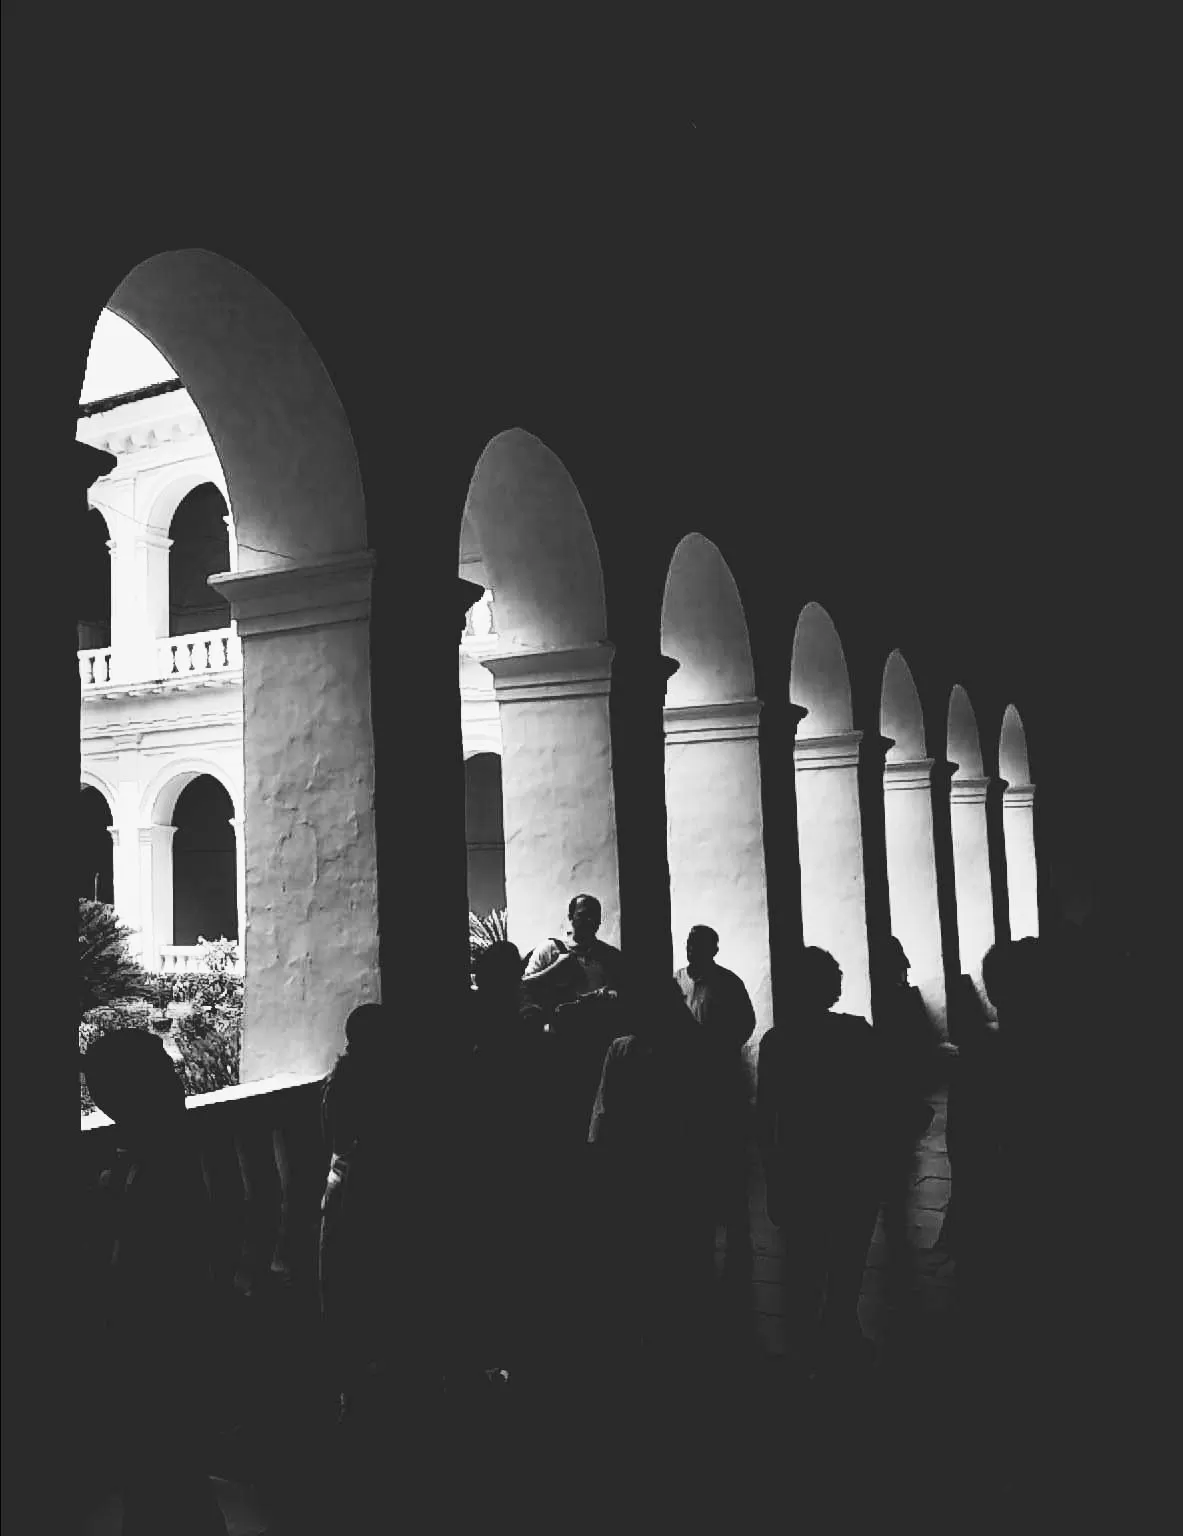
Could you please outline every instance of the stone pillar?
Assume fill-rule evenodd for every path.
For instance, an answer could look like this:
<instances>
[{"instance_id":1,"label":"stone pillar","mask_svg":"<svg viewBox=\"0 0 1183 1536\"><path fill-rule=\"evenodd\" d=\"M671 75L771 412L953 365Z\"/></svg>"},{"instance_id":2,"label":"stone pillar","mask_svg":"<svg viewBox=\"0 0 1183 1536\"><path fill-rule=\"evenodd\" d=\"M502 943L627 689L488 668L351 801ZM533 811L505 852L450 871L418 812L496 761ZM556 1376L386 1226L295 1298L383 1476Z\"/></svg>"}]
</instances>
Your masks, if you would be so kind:
<instances>
[{"instance_id":1,"label":"stone pillar","mask_svg":"<svg viewBox=\"0 0 1183 1536\"><path fill-rule=\"evenodd\" d=\"M1035 785L1007 787L1003 794L1003 829L1006 857L1011 935L1012 939L1039 935L1038 888L1034 833L1034 811Z\"/></svg>"},{"instance_id":2,"label":"stone pillar","mask_svg":"<svg viewBox=\"0 0 1183 1536\"><path fill-rule=\"evenodd\" d=\"M945 1030L947 1011L932 798L933 759L928 758L911 761L887 761L884 768L884 819L892 932L900 940L911 963L910 981L920 992L932 1018Z\"/></svg>"},{"instance_id":3,"label":"stone pillar","mask_svg":"<svg viewBox=\"0 0 1183 1536\"><path fill-rule=\"evenodd\" d=\"M140 867L140 924L144 963L152 970L159 966L159 948L173 943L173 872L172 845L176 827L153 825L139 827Z\"/></svg>"},{"instance_id":4,"label":"stone pillar","mask_svg":"<svg viewBox=\"0 0 1183 1536\"><path fill-rule=\"evenodd\" d=\"M995 933L988 835L987 798L990 780L983 778L965 778L954 776L950 784L950 816L956 901L958 944L961 972L971 977L980 995L984 997L981 976L981 961L995 939Z\"/></svg>"},{"instance_id":5,"label":"stone pillar","mask_svg":"<svg viewBox=\"0 0 1183 1536\"><path fill-rule=\"evenodd\" d=\"M759 746L760 700L753 699L708 705L664 709L667 834L674 965L683 963L687 931L695 922L714 927L720 936L720 963L735 971L746 984L756 1012L758 1035L772 1024L772 986Z\"/></svg>"},{"instance_id":6,"label":"stone pillar","mask_svg":"<svg viewBox=\"0 0 1183 1536\"><path fill-rule=\"evenodd\" d=\"M138 830L134 823L130 826L112 825L109 830L113 846L113 904L117 917L133 932L128 947L147 962L148 956L144 953L141 916L141 897L140 852Z\"/></svg>"},{"instance_id":7,"label":"stone pillar","mask_svg":"<svg viewBox=\"0 0 1183 1536\"><path fill-rule=\"evenodd\" d=\"M257 1081L277 1074L326 1072L341 1046L344 1020L354 1006L379 999L377 864L370 686L369 614L372 554L361 551L282 568L212 577L209 584L230 602L243 645L245 911L242 922L245 969L242 1081Z\"/></svg>"},{"instance_id":8,"label":"stone pillar","mask_svg":"<svg viewBox=\"0 0 1183 1536\"><path fill-rule=\"evenodd\" d=\"M786 1009L791 996L792 972L796 954L802 944L801 881L794 754L796 729L807 711L782 697L763 703L759 725L762 803L774 1018L780 997L784 997Z\"/></svg>"},{"instance_id":9,"label":"stone pillar","mask_svg":"<svg viewBox=\"0 0 1183 1536\"><path fill-rule=\"evenodd\" d=\"M112 631L112 682L140 681L157 676L161 670L157 660L158 644L169 632L169 584L168 553L173 540L153 529L137 527L134 532L115 540L113 554Z\"/></svg>"},{"instance_id":10,"label":"stone pillar","mask_svg":"<svg viewBox=\"0 0 1183 1536\"><path fill-rule=\"evenodd\" d=\"M524 953L560 930L568 900L580 891L595 895L603 906L602 939L617 945L621 939L621 911L609 704L614 647L607 643L569 650L506 653L481 659L494 678L501 730L507 912L509 935Z\"/></svg>"},{"instance_id":11,"label":"stone pillar","mask_svg":"<svg viewBox=\"0 0 1183 1536\"><path fill-rule=\"evenodd\" d=\"M862 731L854 731L827 737L798 738L795 750L795 770L803 935L806 946L818 946L830 952L843 970L843 991L837 1007L841 1011L872 1018L864 868L858 780Z\"/></svg>"}]
</instances>

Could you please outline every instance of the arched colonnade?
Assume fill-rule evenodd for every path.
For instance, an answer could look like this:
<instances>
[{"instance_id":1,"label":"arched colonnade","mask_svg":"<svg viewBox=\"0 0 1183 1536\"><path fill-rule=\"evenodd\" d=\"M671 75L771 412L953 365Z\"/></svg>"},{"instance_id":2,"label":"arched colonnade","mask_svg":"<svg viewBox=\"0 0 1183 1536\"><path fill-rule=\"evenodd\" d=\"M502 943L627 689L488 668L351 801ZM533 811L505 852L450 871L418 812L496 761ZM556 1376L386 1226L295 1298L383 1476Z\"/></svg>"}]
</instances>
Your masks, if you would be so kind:
<instances>
[{"instance_id":1,"label":"arched colonnade","mask_svg":"<svg viewBox=\"0 0 1183 1536\"><path fill-rule=\"evenodd\" d=\"M338 1047L344 1014L379 991L378 851L370 659L371 554L359 462L345 411L322 362L290 311L248 273L208 251L167 251L133 269L108 306L146 335L173 365L202 414L225 474L237 567L209 580L230 606L243 653L243 800L235 809L246 970L243 1080L324 1070ZM844 1008L871 1014L867 862L880 846L864 836L865 739L885 739L883 844L892 918L932 1012L942 1018L950 954L973 976L993 936L991 871L1007 870L1012 931L1036 923L1032 788L1020 716L1007 709L997 759L1008 771L1004 851L992 859L984 800L987 774L969 694L954 687L947 717L956 934L943 916L935 799L944 781L929 754L918 687L898 650L884 660L878 721L857 721L841 636L822 605L804 604L787 654L755 666L741 592L719 548L691 530L672 549L659 623L667 682L664 703L666 841L673 943L697 920L720 930L725 961L745 977L765 1028L774 1010L767 863L796 857L800 870L801 939L833 950L845 972ZM462 649L455 746L460 748L459 695L479 702L465 756L499 755L505 892L511 935L525 949L553 930L569 893L590 889L603 901L605 938L621 936L620 740L613 744L614 646L608 632L604 577L591 516L566 468L545 442L516 426L492 436L477 460L457 520L463 620L475 644ZM781 678L782 698L800 713L795 749L796 849L769 846L762 809L776 792L762 750L756 675Z\"/></svg>"}]
</instances>

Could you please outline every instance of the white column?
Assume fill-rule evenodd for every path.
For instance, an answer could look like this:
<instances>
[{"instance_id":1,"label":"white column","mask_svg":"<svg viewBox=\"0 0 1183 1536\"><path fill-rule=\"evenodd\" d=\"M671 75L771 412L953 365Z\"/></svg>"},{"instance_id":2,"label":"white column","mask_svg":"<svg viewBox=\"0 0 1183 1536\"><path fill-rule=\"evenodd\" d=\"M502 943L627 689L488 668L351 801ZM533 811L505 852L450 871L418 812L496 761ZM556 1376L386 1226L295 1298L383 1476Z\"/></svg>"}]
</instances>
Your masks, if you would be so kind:
<instances>
[{"instance_id":1,"label":"white column","mask_svg":"<svg viewBox=\"0 0 1183 1536\"><path fill-rule=\"evenodd\" d=\"M737 973L746 984L755 1009L758 1035L772 1024L771 968L759 749L760 700L750 699L711 705L672 707L664 709L667 824L674 964L683 965L686 936L691 926L701 922L720 934L720 963Z\"/></svg>"},{"instance_id":2,"label":"white column","mask_svg":"<svg viewBox=\"0 0 1183 1536\"><path fill-rule=\"evenodd\" d=\"M601 938L619 944L620 926L619 876L608 701L614 648L606 643L583 648L548 652L524 652L481 658L494 678L501 734L507 914L510 936L525 952L556 932L571 897L583 891L599 898L603 913Z\"/></svg>"},{"instance_id":3,"label":"white column","mask_svg":"<svg viewBox=\"0 0 1183 1536\"><path fill-rule=\"evenodd\" d=\"M157 660L158 641L168 635L169 623L168 553L172 540L154 530L137 527L134 532L118 540L114 551L112 621L112 681L140 681L156 676L159 671Z\"/></svg>"},{"instance_id":4,"label":"white column","mask_svg":"<svg viewBox=\"0 0 1183 1536\"><path fill-rule=\"evenodd\" d=\"M805 946L819 946L832 954L843 970L843 990L838 1009L871 1019L871 995L858 772L862 731L854 731L830 737L798 737L794 752L801 881L802 923Z\"/></svg>"},{"instance_id":5,"label":"white column","mask_svg":"<svg viewBox=\"0 0 1183 1536\"><path fill-rule=\"evenodd\" d=\"M369 625L372 555L366 550L303 564L212 578L210 585L229 600L242 642L244 746L243 852L245 909L240 918L246 973L242 1069L244 1083L282 1074L327 1071L341 1046L344 1019L357 1004L379 999L377 855L374 798L374 747L371 723Z\"/></svg>"},{"instance_id":6,"label":"white column","mask_svg":"<svg viewBox=\"0 0 1183 1536\"><path fill-rule=\"evenodd\" d=\"M995 940L991 879L988 845L987 796L990 780L985 778L961 778L954 776L950 785L950 807L960 964L962 973L969 975L982 996L981 960Z\"/></svg>"},{"instance_id":7,"label":"white column","mask_svg":"<svg viewBox=\"0 0 1183 1536\"><path fill-rule=\"evenodd\" d=\"M141 901L140 850L137 826L128 827L113 825L108 828L113 844L113 903L117 918L133 932L128 948L146 961L148 957L144 951L141 918Z\"/></svg>"},{"instance_id":8,"label":"white column","mask_svg":"<svg viewBox=\"0 0 1183 1536\"><path fill-rule=\"evenodd\" d=\"M933 823L932 784L933 759L886 762L884 770L884 807L891 927L911 962L910 982L918 988L934 1021L945 1028L947 1017Z\"/></svg>"},{"instance_id":9,"label":"white column","mask_svg":"<svg viewBox=\"0 0 1183 1536\"><path fill-rule=\"evenodd\" d=\"M1005 788L1003 795L1003 826L1011 933L1012 939L1038 935L1038 900L1034 829L1034 784Z\"/></svg>"},{"instance_id":10,"label":"white column","mask_svg":"<svg viewBox=\"0 0 1183 1536\"><path fill-rule=\"evenodd\" d=\"M149 825L139 827L140 861L140 914L144 963L151 969L158 968L160 947L173 943L173 869L172 844L176 829L172 826Z\"/></svg>"}]
</instances>

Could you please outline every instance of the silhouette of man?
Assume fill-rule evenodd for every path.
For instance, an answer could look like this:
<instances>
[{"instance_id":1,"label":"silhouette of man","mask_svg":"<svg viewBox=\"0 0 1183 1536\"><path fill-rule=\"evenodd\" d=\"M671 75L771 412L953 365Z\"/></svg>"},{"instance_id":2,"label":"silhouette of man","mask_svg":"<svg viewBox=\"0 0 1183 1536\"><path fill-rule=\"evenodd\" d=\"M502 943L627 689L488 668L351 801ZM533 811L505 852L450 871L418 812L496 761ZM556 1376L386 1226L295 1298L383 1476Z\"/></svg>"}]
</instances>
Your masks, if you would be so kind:
<instances>
[{"instance_id":1,"label":"silhouette of man","mask_svg":"<svg viewBox=\"0 0 1183 1536\"><path fill-rule=\"evenodd\" d=\"M700 1333L713 1271L714 1233L710 1197L713 1098L710 1061L703 1036L673 979L651 986L634 1005L632 1032L613 1041L606 1054L586 1136L609 1188L609 1205L624 1261L619 1269L627 1285L623 1324L625 1348L631 1333L661 1374L678 1373L694 1359L693 1340Z\"/></svg>"},{"instance_id":2,"label":"silhouette of man","mask_svg":"<svg viewBox=\"0 0 1183 1536\"><path fill-rule=\"evenodd\" d=\"M94 1285L103 1311L101 1379L113 1400L104 1405L119 1425L123 1458L123 1536L191 1535L226 1532L226 1526L208 1478L200 1468L200 1442L210 1420L208 1368L214 1340L207 1198L198 1160L188 1142L183 1085L158 1035L130 1028L103 1036L91 1043L80 1062L92 1099L115 1123L117 1158L102 1177L89 1243Z\"/></svg>"},{"instance_id":3,"label":"silhouette of man","mask_svg":"<svg viewBox=\"0 0 1183 1536\"><path fill-rule=\"evenodd\" d=\"M527 963L521 983L530 998L552 1011L561 1005L592 997L602 998L619 990L622 973L622 958L619 950L597 937L602 917L601 905L594 896L583 894L573 897L568 906L568 941L551 936L536 948Z\"/></svg>"},{"instance_id":4,"label":"silhouette of man","mask_svg":"<svg viewBox=\"0 0 1183 1536\"><path fill-rule=\"evenodd\" d=\"M757 1082L757 1126L766 1174L769 1218L791 1234L786 1286L795 1323L800 1364L810 1365L820 1354L831 1361L870 1351L870 1343L861 1332L857 1310L863 1270L877 1215L877 1163L882 1153L886 1097L872 1031L866 1019L830 1011L841 994L842 973L835 959L824 950L808 947L799 955L790 1017L776 1022L760 1043Z\"/></svg>"},{"instance_id":5,"label":"silhouette of man","mask_svg":"<svg viewBox=\"0 0 1183 1536\"><path fill-rule=\"evenodd\" d=\"M750 997L740 976L718 964L719 934L705 924L692 926L686 940L687 964L676 972L675 979L689 1010L701 1028L716 1091L716 1207L726 1232L726 1272L737 1279L751 1273L751 1242L748 1197L749 1085L743 1049L754 1031L756 1020Z\"/></svg>"}]
</instances>

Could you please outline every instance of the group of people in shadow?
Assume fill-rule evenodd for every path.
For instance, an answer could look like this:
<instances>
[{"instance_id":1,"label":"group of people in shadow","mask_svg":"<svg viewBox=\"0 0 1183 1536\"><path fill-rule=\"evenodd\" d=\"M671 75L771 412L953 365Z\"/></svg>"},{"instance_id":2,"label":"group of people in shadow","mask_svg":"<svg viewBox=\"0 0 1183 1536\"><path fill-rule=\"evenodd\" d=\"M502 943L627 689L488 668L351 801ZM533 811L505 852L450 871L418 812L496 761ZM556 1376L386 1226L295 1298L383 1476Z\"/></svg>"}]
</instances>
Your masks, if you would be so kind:
<instances>
[{"instance_id":1,"label":"group of people in shadow","mask_svg":"<svg viewBox=\"0 0 1183 1536\"><path fill-rule=\"evenodd\" d=\"M1100 1186L1082 1190L1102 1068L1097 1024L1121 993L1120 954L1065 932L996 945L985 958L981 980L996 1020L978 1003L952 1013L953 1048L935 1033L894 938L875 954L875 1022L834 1011L843 987L839 964L821 948L798 952L788 1006L751 1052L756 1017L742 980L718 962L719 936L706 925L691 929L677 975L656 980L598 938L599 902L581 895L570 902L567 935L548 939L525 960L512 943L493 943L479 955L465 1005L436 1030L410 1028L386 1005L358 1006L345 1023L346 1044L322 1091L327 1177L322 1204L319 1277L324 1327L341 1422L374 1423L390 1405L490 1403L498 1392L547 1404L606 1380L621 1413L633 1402L691 1416L751 1307L750 1147L759 1148L769 1220L784 1233L783 1287L789 1369L802 1381L856 1376L875 1349L860 1327L859 1302L868 1250L882 1214L891 1311L905 1318L918 1303L909 1196L936 1089L948 1081L947 1142L953 1190L938 1246L953 1254L969 1350L982 1383L1010 1374L1038 1391L1057 1379L1064 1322L1061 1293L1046 1280ZM125 1496L125 1532L221 1530L220 1515L193 1461L202 1408L193 1373L180 1386L166 1354L150 1347L183 1317L191 1357L214 1316L202 1256L203 1192L183 1149L183 1091L158 1039L134 1030L96 1040L82 1061L95 1102L115 1119L122 1151L107 1177L102 1238L131 1457Z\"/></svg>"}]
</instances>

